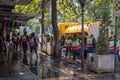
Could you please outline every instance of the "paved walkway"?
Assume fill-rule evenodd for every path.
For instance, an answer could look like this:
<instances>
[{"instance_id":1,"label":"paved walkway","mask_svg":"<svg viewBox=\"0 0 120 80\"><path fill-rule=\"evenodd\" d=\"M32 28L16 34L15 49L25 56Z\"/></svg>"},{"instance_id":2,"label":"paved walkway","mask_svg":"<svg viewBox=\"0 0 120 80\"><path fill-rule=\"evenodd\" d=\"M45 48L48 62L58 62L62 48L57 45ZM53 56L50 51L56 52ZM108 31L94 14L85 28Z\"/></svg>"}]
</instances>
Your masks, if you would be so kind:
<instances>
[{"instance_id":1,"label":"paved walkway","mask_svg":"<svg viewBox=\"0 0 120 80\"><path fill-rule=\"evenodd\" d=\"M5 65L1 65L0 68L0 80L120 80L120 64L117 65L117 71L118 77L114 77L113 78L112 73L107 73L97 74L88 70L87 71L87 67L85 67L85 71L83 74L80 67L80 64L76 64L72 62L65 61L64 58L55 60L50 57L39 51L38 52L40 53L39 57L40 57L37 61L37 65L32 67L31 69L29 66L27 66L23 65L23 64L19 62L18 61L16 65L14 65L10 63ZM29 57L28 59L28 64L29 62Z\"/></svg>"},{"instance_id":2,"label":"paved walkway","mask_svg":"<svg viewBox=\"0 0 120 80\"><path fill-rule=\"evenodd\" d=\"M20 63L18 62L15 66L13 65L4 65L0 66L0 80L37 80L35 75L34 74L30 72L30 70Z\"/></svg>"},{"instance_id":3,"label":"paved walkway","mask_svg":"<svg viewBox=\"0 0 120 80\"><path fill-rule=\"evenodd\" d=\"M50 58L50 56L41 55L40 57L41 57L38 69L39 69L38 74L39 80L120 80L120 64L117 65L117 74L118 74L116 78L115 76L114 78L113 73L103 73L99 74L92 72L88 70L87 71L87 67L85 67L85 71L83 74L80 67L80 63L79 65L77 64L76 64L69 62L63 60L65 59L58 60L54 60Z\"/></svg>"}]
</instances>

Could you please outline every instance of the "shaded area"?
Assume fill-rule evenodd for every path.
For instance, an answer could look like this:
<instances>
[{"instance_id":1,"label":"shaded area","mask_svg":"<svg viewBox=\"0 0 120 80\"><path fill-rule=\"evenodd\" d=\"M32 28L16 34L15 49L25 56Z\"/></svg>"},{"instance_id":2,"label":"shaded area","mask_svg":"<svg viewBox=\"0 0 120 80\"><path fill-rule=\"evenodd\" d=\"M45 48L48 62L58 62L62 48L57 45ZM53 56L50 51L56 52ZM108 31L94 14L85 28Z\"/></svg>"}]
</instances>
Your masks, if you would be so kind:
<instances>
[{"instance_id":1,"label":"shaded area","mask_svg":"<svg viewBox=\"0 0 120 80\"><path fill-rule=\"evenodd\" d=\"M10 66L11 65L3 65L1 66L0 67L0 77L9 77L11 75Z\"/></svg>"},{"instance_id":2,"label":"shaded area","mask_svg":"<svg viewBox=\"0 0 120 80\"><path fill-rule=\"evenodd\" d=\"M31 72L29 69L24 66L22 62L23 58L23 54L22 49L18 49L20 50L17 52L16 52L11 48L10 47L8 53L9 51L9 55L7 63L5 64L3 59L5 59L1 57L0 64L1 62L0 67L0 80L36 80L36 76L32 73Z\"/></svg>"}]
</instances>

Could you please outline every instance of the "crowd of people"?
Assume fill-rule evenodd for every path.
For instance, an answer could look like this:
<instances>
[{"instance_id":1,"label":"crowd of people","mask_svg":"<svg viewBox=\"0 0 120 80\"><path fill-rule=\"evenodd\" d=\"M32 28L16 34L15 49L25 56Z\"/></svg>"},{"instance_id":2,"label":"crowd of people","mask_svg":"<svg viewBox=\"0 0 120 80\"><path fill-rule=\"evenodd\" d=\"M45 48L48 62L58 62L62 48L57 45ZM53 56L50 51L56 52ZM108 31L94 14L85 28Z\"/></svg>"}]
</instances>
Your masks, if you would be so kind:
<instances>
[{"instance_id":1,"label":"crowd of people","mask_svg":"<svg viewBox=\"0 0 120 80\"><path fill-rule=\"evenodd\" d=\"M23 35L20 35L20 33L15 31L12 32L12 35L11 35L4 30L6 29L1 28L0 31L0 55L1 55L0 57L4 57L5 64L9 59L9 56L11 52L10 51L9 49L12 48L13 52L13 58L15 58L17 60L21 59L19 55L19 53L17 53L21 48L23 52L22 57L22 62L26 64L27 64L26 61L26 57L28 56L27 51L29 51L30 61L31 66L32 64L32 57L34 53L36 56L36 58L38 58L38 54L37 54L39 38L36 36L34 32L29 35L28 35L26 31L24 31ZM82 49L82 45L83 43L81 39L80 40L76 34L74 34L74 35L71 39L71 36L67 36L62 40L61 41L61 45L65 45L66 51L65 55L67 60L68 60L68 57L72 58L73 61L75 61L79 59L81 59ZM93 34L92 33L89 37L84 39L84 57L85 61L87 58L87 54L90 53L95 53L96 41L96 39L95 39ZM114 38L110 37L109 40L109 47L108 47L111 54L114 54L116 50L116 54L117 53L119 60L120 58L119 53L119 49L120 41L117 41L116 44L117 44L115 49L115 45L114 47L115 36ZM4 59L2 58L0 58L0 59Z\"/></svg>"},{"instance_id":2,"label":"crowd of people","mask_svg":"<svg viewBox=\"0 0 120 80\"><path fill-rule=\"evenodd\" d=\"M13 57L11 57L15 60L23 59L21 60L23 61L21 62L26 63L25 61L25 57L26 58L28 54L27 55L27 51L28 49L30 56L29 54L30 58L30 63L32 67L32 56L35 52L36 54L36 58L38 58L38 56L37 52L39 39L35 34L34 32L29 35L28 35L26 31L25 30L23 35L20 35L20 33L15 31L12 32L12 35L9 34L11 33L7 33L7 35L5 29L1 28L0 31L0 54L1 52L0 56L1 54L4 58L4 64L5 62L6 64L9 59L10 53L11 55L11 51L12 49L13 51ZM22 57L21 59L19 54L22 54L17 52L21 49L23 52ZM10 49L11 47L11 50L8 50Z\"/></svg>"},{"instance_id":3,"label":"crowd of people","mask_svg":"<svg viewBox=\"0 0 120 80\"><path fill-rule=\"evenodd\" d=\"M74 36L72 38L68 35L65 40L64 44L66 47L66 60L68 57L72 57L73 61L76 61L77 59L81 59L82 54L81 56L82 52L82 40L78 38L78 37L75 33ZM87 38L84 38L84 59L88 58L87 57L87 53L94 53L95 51L96 39L95 39L93 34L91 34L89 38L85 39Z\"/></svg>"},{"instance_id":4,"label":"crowd of people","mask_svg":"<svg viewBox=\"0 0 120 80\"><path fill-rule=\"evenodd\" d=\"M80 40L76 34L74 34L74 35L71 39L71 35L70 37L69 35L65 37L64 44L66 48L66 52L65 57L66 55L66 60L69 59L70 56L74 62L75 61L78 59L80 60L82 56L82 43L83 45L81 38ZM95 53L96 43L97 42L93 34L91 34L88 38L84 38L84 58L86 62L87 56L87 54L90 53ZM110 37L109 39L109 43L108 41L109 45L108 48L110 52L110 54L114 54L116 52L118 56L119 61L120 60L119 51L120 47L120 43L119 39L116 43L116 49L114 45L115 37Z\"/></svg>"}]
</instances>

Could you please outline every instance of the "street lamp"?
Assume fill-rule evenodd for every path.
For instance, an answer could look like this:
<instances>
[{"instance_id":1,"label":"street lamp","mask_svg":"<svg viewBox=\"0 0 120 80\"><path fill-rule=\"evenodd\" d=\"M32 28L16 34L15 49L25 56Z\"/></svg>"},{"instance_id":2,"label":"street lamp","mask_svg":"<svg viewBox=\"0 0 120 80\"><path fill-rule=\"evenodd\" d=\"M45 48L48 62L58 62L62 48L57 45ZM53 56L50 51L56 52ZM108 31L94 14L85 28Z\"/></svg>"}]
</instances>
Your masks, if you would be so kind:
<instances>
[{"instance_id":1,"label":"street lamp","mask_svg":"<svg viewBox=\"0 0 120 80\"><path fill-rule=\"evenodd\" d=\"M83 73L84 71L84 8L85 2L88 0L78 0L81 6L82 18L82 53L81 66Z\"/></svg>"}]
</instances>

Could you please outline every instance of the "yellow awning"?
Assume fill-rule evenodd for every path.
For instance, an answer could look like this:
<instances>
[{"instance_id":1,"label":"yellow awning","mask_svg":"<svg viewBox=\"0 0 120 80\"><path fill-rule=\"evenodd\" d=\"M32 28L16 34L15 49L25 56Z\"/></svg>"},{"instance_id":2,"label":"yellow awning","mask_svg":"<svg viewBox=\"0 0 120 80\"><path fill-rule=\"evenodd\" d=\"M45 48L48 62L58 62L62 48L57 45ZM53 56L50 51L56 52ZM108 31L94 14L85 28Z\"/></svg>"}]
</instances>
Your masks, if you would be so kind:
<instances>
[{"instance_id":1,"label":"yellow awning","mask_svg":"<svg viewBox=\"0 0 120 80\"><path fill-rule=\"evenodd\" d=\"M82 28L81 25L77 25L79 26L75 26L69 27L65 29L65 33L78 33L82 32ZM87 32L88 32L88 28L87 25L84 25L84 31Z\"/></svg>"},{"instance_id":2,"label":"yellow awning","mask_svg":"<svg viewBox=\"0 0 120 80\"><path fill-rule=\"evenodd\" d=\"M61 37L65 32L66 27L79 25L79 23L75 22L62 22L64 23L60 23L58 24L59 34L59 40Z\"/></svg>"}]
</instances>

